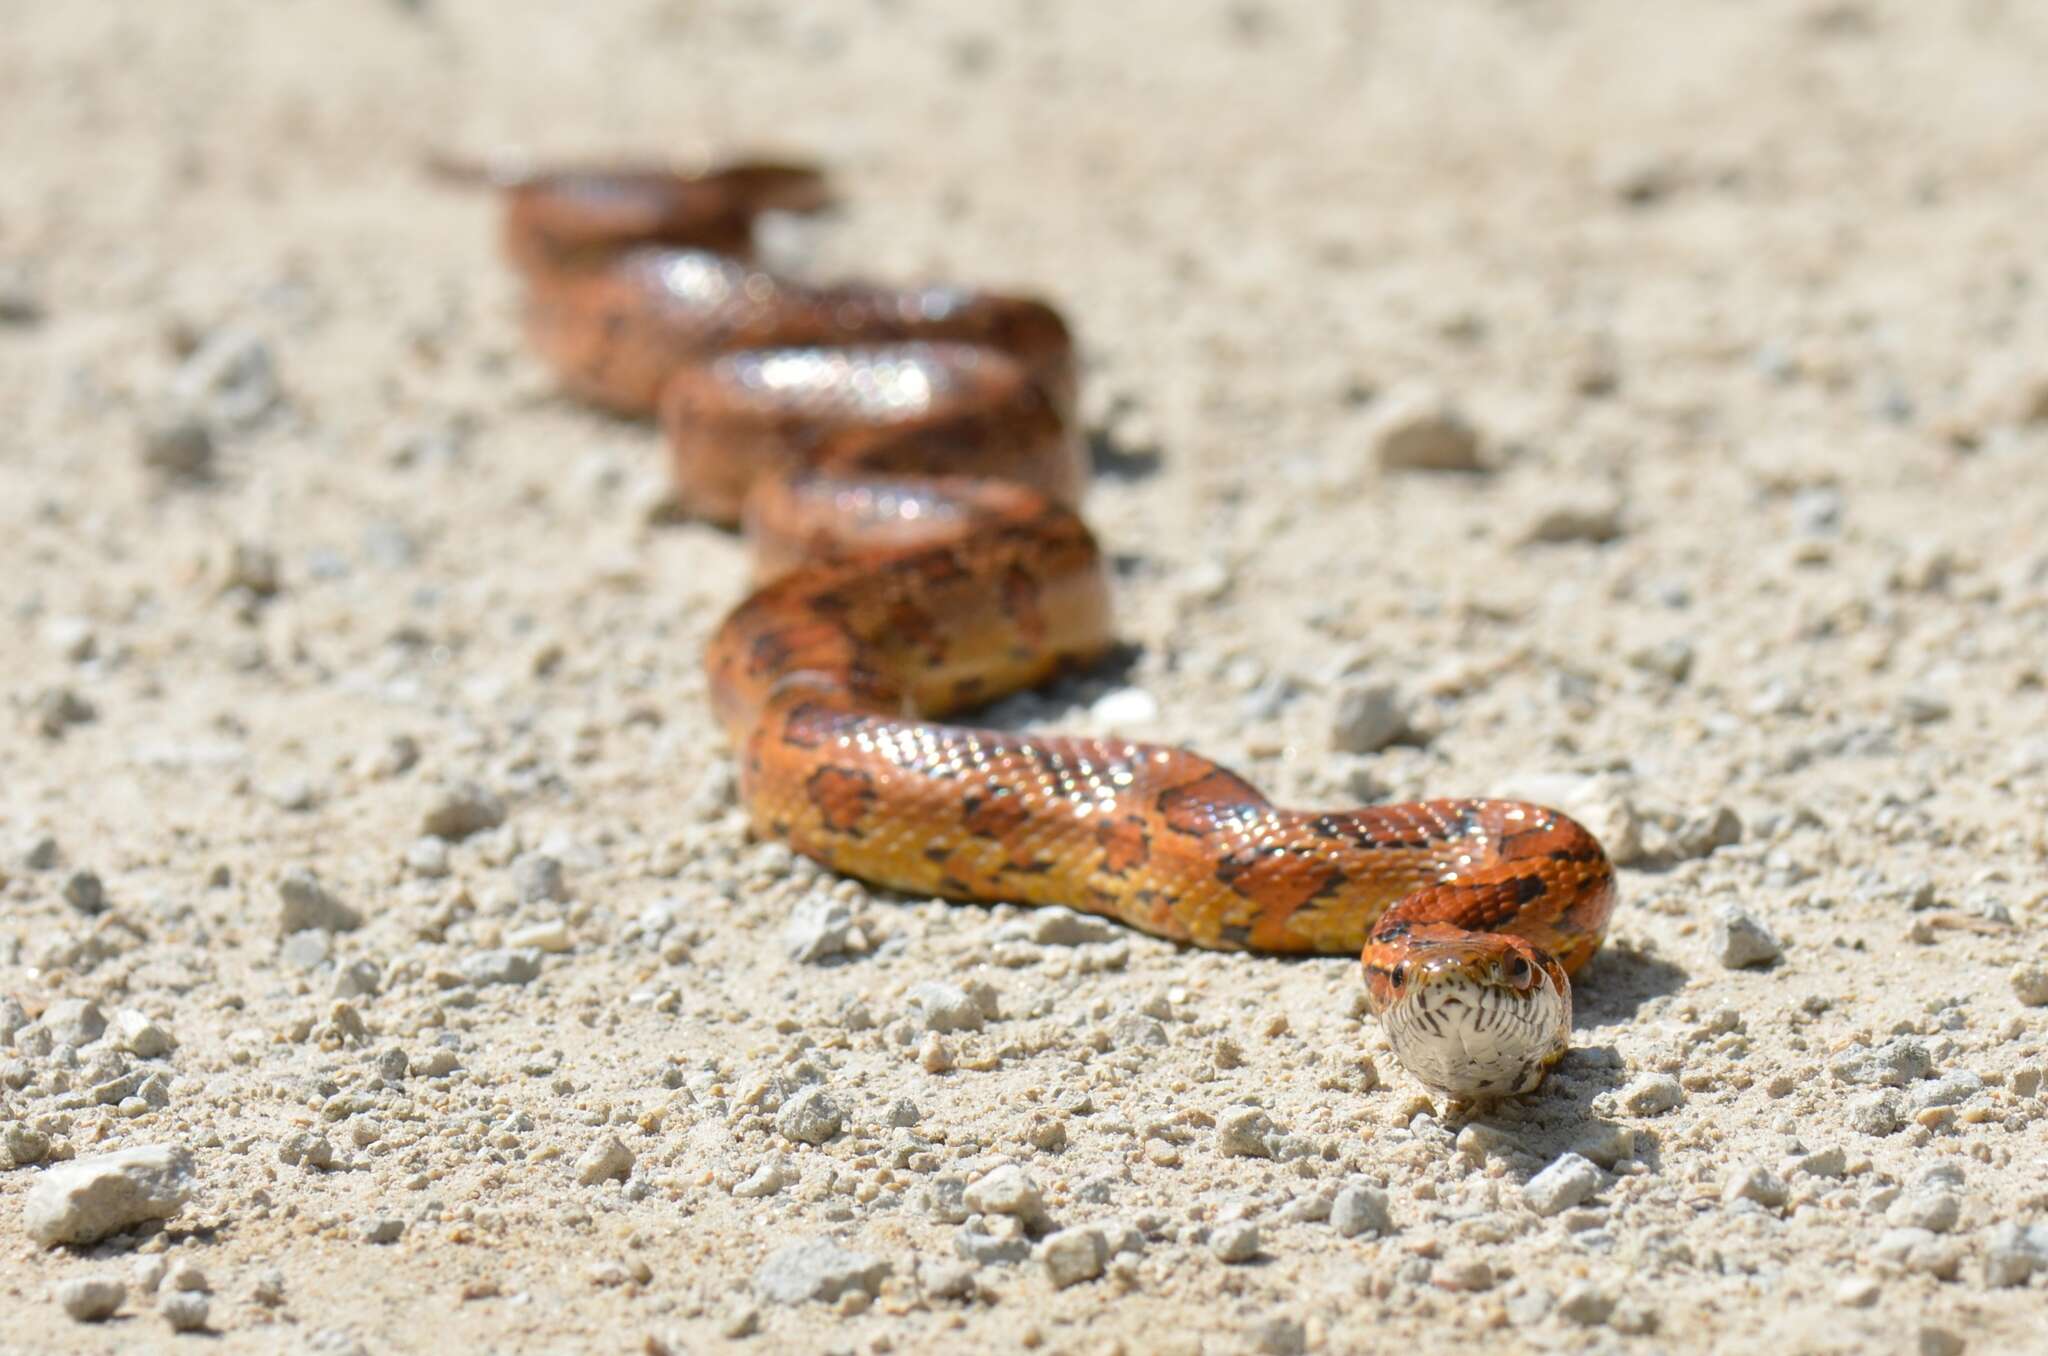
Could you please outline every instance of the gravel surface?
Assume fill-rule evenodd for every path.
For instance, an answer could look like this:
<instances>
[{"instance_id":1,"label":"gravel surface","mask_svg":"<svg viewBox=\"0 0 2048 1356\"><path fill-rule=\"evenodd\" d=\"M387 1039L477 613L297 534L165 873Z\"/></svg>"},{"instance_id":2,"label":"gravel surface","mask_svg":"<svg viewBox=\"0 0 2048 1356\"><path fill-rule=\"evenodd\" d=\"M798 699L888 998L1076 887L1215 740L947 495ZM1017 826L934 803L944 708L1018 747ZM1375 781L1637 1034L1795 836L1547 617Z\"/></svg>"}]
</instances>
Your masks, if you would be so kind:
<instances>
[{"instance_id":1,"label":"gravel surface","mask_svg":"<svg viewBox=\"0 0 2048 1356\"><path fill-rule=\"evenodd\" d=\"M2048 13L2033 5L1798 4L868 3L803 8L651 1L511 17L483 0L318 6L192 1L14 8L0 58L8 157L0 198L0 583L0 1351L806 1350L869 1353L1417 1350L2039 1352L2048 1256L2048 315L2038 225L2048 214ZM1528 794L1582 816L1626 868L1611 946L1581 977L1575 1050L1538 1096L1476 1116L1432 1105L1386 1053L1351 963L1196 954L1078 916L880 896L746 837L697 663L747 573L737 541L667 512L655 434L563 402L525 349L490 202L428 181L419 157L433 149L690 156L730 147L816 155L845 190L834 220L776 232L778 255L814 272L1026 287L1065 306L1086 345L1085 413L1102 475L1086 509L1115 558L1126 663L1002 705L993 721L1188 742L1298 804L1431 794Z\"/></svg>"}]
</instances>

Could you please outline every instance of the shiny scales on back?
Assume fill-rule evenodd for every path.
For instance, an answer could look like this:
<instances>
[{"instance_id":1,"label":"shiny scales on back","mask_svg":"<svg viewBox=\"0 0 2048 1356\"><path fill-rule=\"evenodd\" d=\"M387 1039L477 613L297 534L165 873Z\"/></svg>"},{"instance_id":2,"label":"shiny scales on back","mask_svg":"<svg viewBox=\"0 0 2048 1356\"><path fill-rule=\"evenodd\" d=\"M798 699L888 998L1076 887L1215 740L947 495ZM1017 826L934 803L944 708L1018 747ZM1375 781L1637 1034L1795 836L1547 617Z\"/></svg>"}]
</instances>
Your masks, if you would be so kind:
<instances>
[{"instance_id":1,"label":"shiny scales on back","mask_svg":"<svg viewBox=\"0 0 2048 1356\"><path fill-rule=\"evenodd\" d=\"M1590 833L1553 809L1514 802L1445 799L1329 812L1278 808L1236 774L1190 751L1108 738L1073 738L977 729L945 719L1095 660L1112 644L1108 586L1100 549L1074 509L1083 488L1071 333L1041 301L954 289L810 284L772 273L754 262L752 222L764 210L816 211L829 200L822 176L801 166L748 165L696 176L637 170L482 175L508 188L507 251L530 283L529 333L570 392L623 412L661 415L684 508L721 521L745 520L760 546L759 586L720 626L705 654L713 707L740 762L740 795L755 829L847 874L896 890L962 899L1064 904L1200 947L1361 955L1369 999L1403 1065L1429 1088L1477 1102L1532 1091L1569 1045L1572 975L1597 950L1616 897L1613 868Z\"/></svg>"}]
</instances>

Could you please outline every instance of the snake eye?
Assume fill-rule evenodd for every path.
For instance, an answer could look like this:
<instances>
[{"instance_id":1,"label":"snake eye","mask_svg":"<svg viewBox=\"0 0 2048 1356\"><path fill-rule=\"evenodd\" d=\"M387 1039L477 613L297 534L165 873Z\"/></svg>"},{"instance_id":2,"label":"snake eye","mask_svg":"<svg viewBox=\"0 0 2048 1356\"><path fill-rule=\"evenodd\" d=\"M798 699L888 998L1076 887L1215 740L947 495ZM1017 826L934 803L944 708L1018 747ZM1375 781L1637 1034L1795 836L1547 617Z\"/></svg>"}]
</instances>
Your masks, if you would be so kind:
<instances>
[{"instance_id":1,"label":"snake eye","mask_svg":"<svg viewBox=\"0 0 2048 1356\"><path fill-rule=\"evenodd\" d=\"M1518 989L1527 989L1533 981L1534 970L1526 959L1519 955L1514 955L1505 965L1504 972L1508 982Z\"/></svg>"},{"instance_id":2,"label":"snake eye","mask_svg":"<svg viewBox=\"0 0 2048 1356\"><path fill-rule=\"evenodd\" d=\"M1394 988L1399 989L1405 984L1408 966L1403 962L1395 966L1389 973L1390 982Z\"/></svg>"}]
</instances>

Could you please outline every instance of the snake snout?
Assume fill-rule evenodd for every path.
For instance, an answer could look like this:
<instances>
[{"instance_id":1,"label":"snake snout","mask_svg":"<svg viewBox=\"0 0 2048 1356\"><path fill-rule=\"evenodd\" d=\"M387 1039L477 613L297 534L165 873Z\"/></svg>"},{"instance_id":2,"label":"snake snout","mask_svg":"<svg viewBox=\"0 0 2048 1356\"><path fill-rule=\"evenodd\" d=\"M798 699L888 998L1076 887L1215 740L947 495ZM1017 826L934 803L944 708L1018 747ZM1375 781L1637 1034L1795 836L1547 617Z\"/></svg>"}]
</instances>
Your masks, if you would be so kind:
<instances>
[{"instance_id":1,"label":"snake snout","mask_svg":"<svg viewBox=\"0 0 2048 1356\"><path fill-rule=\"evenodd\" d=\"M1512 953L1495 958L1447 955L1414 959L1381 1016L1397 1059L1431 1090L1458 1100L1484 1101L1531 1092L1569 1046L1569 997L1549 970Z\"/></svg>"}]
</instances>

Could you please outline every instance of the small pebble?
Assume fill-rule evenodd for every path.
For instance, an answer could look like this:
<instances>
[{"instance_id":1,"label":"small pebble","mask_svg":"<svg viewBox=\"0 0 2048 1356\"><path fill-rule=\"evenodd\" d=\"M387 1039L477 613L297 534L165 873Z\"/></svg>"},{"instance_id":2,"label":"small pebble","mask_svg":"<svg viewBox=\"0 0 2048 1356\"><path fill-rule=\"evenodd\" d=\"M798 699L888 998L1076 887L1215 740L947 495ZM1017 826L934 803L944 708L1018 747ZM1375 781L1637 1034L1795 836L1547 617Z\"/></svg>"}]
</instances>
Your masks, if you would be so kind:
<instances>
[{"instance_id":1,"label":"small pebble","mask_svg":"<svg viewBox=\"0 0 2048 1356\"><path fill-rule=\"evenodd\" d=\"M544 853L532 852L522 854L513 861L511 869L515 890L522 903L560 902L568 898L562 865L555 857Z\"/></svg>"},{"instance_id":2,"label":"small pebble","mask_svg":"<svg viewBox=\"0 0 2048 1356\"><path fill-rule=\"evenodd\" d=\"M819 1238L787 1244L771 1255L754 1274L754 1290L763 1300L784 1305L808 1301L837 1302L846 1294L856 1292L872 1298L892 1269L889 1262L843 1248L828 1239Z\"/></svg>"},{"instance_id":3,"label":"small pebble","mask_svg":"<svg viewBox=\"0 0 2048 1356\"><path fill-rule=\"evenodd\" d=\"M1036 1182L1021 1168L1014 1164L1003 1164L993 1169L965 1189L964 1198L967 1208L975 1212L1015 1217L1035 1231L1046 1225L1047 1217L1042 1193Z\"/></svg>"},{"instance_id":4,"label":"small pebble","mask_svg":"<svg viewBox=\"0 0 2048 1356\"><path fill-rule=\"evenodd\" d=\"M845 1122L844 1113L823 1087L813 1086L800 1091L783 1103L776 1116L776 1128L785 1138L797 1143L816 1145L826 1143L840 1132Z\"/></svg>"},{"instance_id":5,"label":"small pebble","mask_svg":"<svg viewBox=\"0 0 2048 1356\"><path fill-rule=\"evenodd\" d=\"M1529 1180L1523 1188L1524 1201L1540 1216L1553 1216L1592 1197L1600 1188L1602 1176L1597 1166L1579 1154L1567 1153L1560 1156Z\"/></svg>"},{"instance_id":6,"label":"small pebble","mask_svg":"<svg viewBox=\"0 0 2048 1356\"><path fill-rule=\"evenodd\" d=\"M1222 1225L1212 1234L1209 1245L1212 1252L1219 1260L1227 1264L1238 1264L1251 1261L1259 1255L1261 1247L1260 1232L1256 1225L1249 1222L1236 1222Z\"/></svg>"},{"instance_id":7,"label":"small pebble","mask_svg":"<svg viewBox=\"0 0 2048 1356\"><path fill-rule=\"evenodd\" d=\"M615 1136L607 1136L589 1147L576 1162L577 1181L586 1187L610 1180L622 1180L630 1174L636 1161L633 1153Z\"/></svg>"},{"instance_id":8,"label":"small pebble","mask_svg":"<svg viewBox=\"0 0 2048 1356\"><path fill-rule=\"evenodd\" d=\"M1226 1156L1269 1158L1274 1156L1276 1129L1268 1113L1258 1107L1239 1107L1227 1112L1219 1122L1217 1132L1218 1149Z\"/></svg>"},{"instance_id":9,"label":"small pebble","mask_svg":"<svg viewBox=\"0 0 2048 1356\"><path fill-rule=\"evenodd\" d=\"M281 937L312 929L334 932L352 931L360 927L364 921L360 913L340 900L311 872L303 868L292 868L281 877L277 886L279 906L277 929Z\"/></svg>"},{"instance_id":10,"label":"small pebble","mask_svg":"<svg viewBox=\"0 0 2048 1356\"><path fill-rule=\"evenodd\" d=\"M1783 1207L1790 1193L1784 1180L1767 1168L1755 1165L1739 1169L1730 1176L1723 1187L1722 1200L1731 1204L1739 1200L1747 1200L1769 1209Z\"/></svg>"},{"instance_id":11,"label":"small pebble","mask_svg":"<svg viewBox=\"0 0 2048 1356\"><path fill-rule=\"evenodd\" d=\"M166 476L190 480L204 480L212 474L216 454L215 443L211 430L203 419L187 411L170 411L144 421L138 433L138 455L143 467Z\"/></svg>"},{"instance_id":12,"label":"small pebble","mask_svg":"<svg viewBox=\"0 0 2048 1356\"><path fill-rule=\"evenodd\" d=\"M60 1282L56 1288L55 1297L67 1315L78 1322L100 1322L112 1316L126 1299L127 1286L119 1280L106 1277L81 1277Z\"/></svg>"},{"instance_id":13,"label":"small pebble","mask_svg":"<svg viewBox=\"0 0 2048 1356\"><path fill-rule=\"evenodd\" d=\"M2010 982L2014 995L2022 1005L2032 1007L2048 1005L2048 964L2034 959L2017 963L2010 973Z\"/></svg>"},{"instance_id":14,"label":"small pebble","mask_svg":"<svg viewBox=\"0 0 2048 1356\"><path fill-rule=\"evenodd\" d=\"M192 1291L169 1291L158 1298L157 1310L174 1332L193 1332L205 1329L210 1313L210 1301L206 1294Z\"/></svg>"},{"instance_id":15,"label":"small pebble","mask_svg":"<svg viewBox=\"0 0 2048 1356\"><path fill-rule=\"evenodd\" d=\"M985 1016L979 1003L964 989L957 985L941 981L925 981L913 986L908 995L908 1002L917 1009L927 1030L935 1032L978 1031L984 1024Z\"/></svg>"},{"instance_id":16,"label":"small pebble","mask_svg":"<svg viewBox=\"0 0 2048 1356\"><path fill-rule=\"evenodd\" d=\"M1107 1243L1102 1230L1094 1226L1075 1226L1049 1234L1039 1245L1035 1252L1055 1288L1064 1288L1097 1278L1101 1275L1108 1255Z\"/></svg>"},{"instance_id":17,"label":"small pebble","mask_svg":"<svg viewBox=\"0 0 2048 1356\"><path fill-rule=\"evenodd\" d=\"M1683 1089L1677 1078L1666 1073L1645 1073L1634 1078L1621 1090L1618 1100L1621 1107L1630 1114L1641 1116L1655 1116L1676 1108L1683 1103L1685 1096Z\"/></svg>"},{"instance_id":18,"label":"small pebble","mask_svg":"<svg viewBox=\"0 0 2048 1356\"><path fill-rule=\"evenodd\" d=\"M1348 1238L1363 1234L1384 1235L1393 1232L1387 1194L1375 1186L1358 1184L1345 1187L1337 1193L1330 1206L1329 1222L1340 1236Z\"/></svg>"},{"instance_id":19,"label":"small pebble","mask_svg":"<svg viewBox=\"0 0 2048 1356\"><path fill-rule=\"evenodd\" d=\"M1336 751L1358 754L1373 753L1414 737L1411 704L1397 686L1387 683L1349 685L1338 694L1329 743Z\"/></svg>"},{"instance_id":20,"label":"small pebble","mask_svg":"<svg viewBox=\"0 0 2048 1356\"><path fill-rule=\"evenodd\" d=\"M463 958L459 967L464 977L475 985L524 985L538 978L542 967L542 952L533 946L490 950L476 953Z\"/></svg>"},{"instance_id":21,"label":"small pebble","mask_svg":"<svg viewBox=\"0 0 2048 1356\"><path fill-rule=\"evenodd\" d=\"M1716 911L1713 935L1715 953L1723 966L1730 969L1763 968L1773 965L1783 957L1783 947L1771 930L1747 911L1734 904L1724 904Z\"/></svg>"},{"instance_id":22,"label":"small pebble","mask_svg":"<svg viewBox=\"0 0 2048 1356\"><path fill-rule=\"evenodd\" d=\"M506 813L503 802L494 794L477 784L465 782L441 789L422 817L421 831L428 835L452 841L460 840L503 823Z\"/></svg>"},{"instance_id":23,"label":"small pebble","mask_svg":"<svg viewBox=\"0 0 2048 1356\"><path fill-rule=\"evenodd\" d=\"M1368 436L1377 465L1384 471L1482 472L1489 469L1482 457L1479 434L1456 406L1437 393L1419 390L1394 391L1374 404Z\"/></svg>"},{"instance_id":24,"label":"small pebble","mask_svg":"<svg viewBox=\"0 0 2048 1356\"><path fill-rule=\"evenodd\" d=\"M97 915L107 908L103 885L98 875L85 869L73 873L65 882L62 892L67 903L78 912L87 915Z\"/></svg>"}]
</instances>

